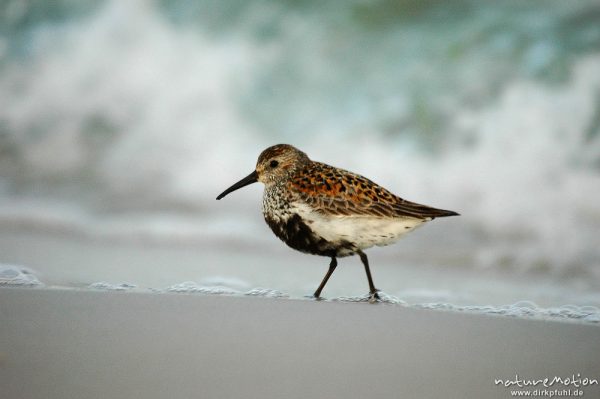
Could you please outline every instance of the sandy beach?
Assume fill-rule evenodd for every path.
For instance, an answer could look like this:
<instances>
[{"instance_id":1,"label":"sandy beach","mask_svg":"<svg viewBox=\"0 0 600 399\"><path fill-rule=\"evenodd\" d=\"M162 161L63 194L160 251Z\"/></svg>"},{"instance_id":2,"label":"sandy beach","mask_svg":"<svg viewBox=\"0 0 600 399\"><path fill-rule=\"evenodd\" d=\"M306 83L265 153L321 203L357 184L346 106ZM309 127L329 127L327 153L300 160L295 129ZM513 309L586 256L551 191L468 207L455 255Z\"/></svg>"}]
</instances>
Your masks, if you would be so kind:
<instances>
[{"instance_id":1,"label":"sandy beach","mask_svg":"<svg viewBox=\"0 0 600 399\"><path fill-rule=\"evenodd\" d=\"M582 378L600 378L600 327L592 325L410 308L397 305L334 302L208 295L154 294L68 290L2 288L0 292L0 382L4 398L250 398L511 398L511 388L495 385L494 379L514 380L516 375L523 379L564 378L580 374ZM599 397L600 386L580 387L588 398ZM547 390L576 388L556 384Z\"/></svg>"}]
</instances>

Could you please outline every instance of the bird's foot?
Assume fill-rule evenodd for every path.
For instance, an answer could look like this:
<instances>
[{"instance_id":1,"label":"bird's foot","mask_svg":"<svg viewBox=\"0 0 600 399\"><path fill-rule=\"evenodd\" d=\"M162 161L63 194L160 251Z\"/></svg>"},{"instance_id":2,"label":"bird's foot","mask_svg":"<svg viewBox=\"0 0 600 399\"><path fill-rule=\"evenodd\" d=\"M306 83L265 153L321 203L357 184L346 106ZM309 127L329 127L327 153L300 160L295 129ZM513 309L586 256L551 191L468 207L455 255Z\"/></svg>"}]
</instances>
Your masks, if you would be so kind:
<instances>
[{"instance_id":1,"label":"bird's foot","mask_svg":"<svg viewBox=\"0 0 600 399\"><path fill-rule=\"evenodd\" d=\"M375 291L370 292L369 301L369 303L374 303L382 301L379 295L379 290L375 290Z\"/></svg>"},{"instance_id":2,"label":"bird's foot","mask_svg":"<svg viewBox=\"0 0 600 399\"><path fill-rule=\"evenodd\" d=\"M319 301L326 300L326 298L320 296L320 295L313 294L311 295L305 295L305 298L309 298L315 300L315 301Z\"/></svg>"}]
</instances>

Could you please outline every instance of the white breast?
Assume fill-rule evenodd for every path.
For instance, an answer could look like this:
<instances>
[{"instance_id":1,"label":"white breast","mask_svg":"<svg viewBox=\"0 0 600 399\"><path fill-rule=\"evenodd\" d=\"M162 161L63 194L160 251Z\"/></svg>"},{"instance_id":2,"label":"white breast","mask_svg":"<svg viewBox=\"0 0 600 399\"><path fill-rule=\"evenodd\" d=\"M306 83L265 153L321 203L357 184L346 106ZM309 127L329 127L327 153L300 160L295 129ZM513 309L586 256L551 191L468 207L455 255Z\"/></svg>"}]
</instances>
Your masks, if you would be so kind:
<instances>
[{"instance_id":1,"label":"white breast","mask_svg":"<svg viewBox=\"0 0 600 399\"><path fill-rule=\"evenodd\" d=\"M304 204L294 204L293 209L315 233L330 242L346 241L350 242L362 250L376 245L381 246L392 244L406 234L430 219L404 218L389 218L365 216L335 216L323 215L314 211L312 208Z\"/></svg>"}]
</instances>

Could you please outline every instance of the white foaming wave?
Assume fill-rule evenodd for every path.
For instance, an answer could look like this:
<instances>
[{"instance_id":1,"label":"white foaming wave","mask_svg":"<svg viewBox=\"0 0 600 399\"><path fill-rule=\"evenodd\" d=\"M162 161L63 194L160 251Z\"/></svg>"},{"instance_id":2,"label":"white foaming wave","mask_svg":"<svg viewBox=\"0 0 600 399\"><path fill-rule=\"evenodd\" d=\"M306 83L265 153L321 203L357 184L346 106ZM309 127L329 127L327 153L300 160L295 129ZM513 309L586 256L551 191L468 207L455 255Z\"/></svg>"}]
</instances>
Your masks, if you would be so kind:
<instances>
[{"instance_id":1,"label":"white foaming wave","mask_svg":"<svg viewBox=\"0 0 600 399\"><path fill-rule=\"evenodd\" d=\"M86 288L98 290L113 291L129 291L138 287L135 284L125 283L114 284L106 282L96 282L91 284Z\"/></svg>"},{"instance_id":2,"label":"white foaming wave","mask_svg":"<svg viewBox=\"0 0 600 399\"><path fill-rule=\"evenodd\" d=\"M240 280L234 279L216 277L204 280L201 284L193 281L188 281L176 284L166 288L165 292L178 293L220 295L240 295L256 297L275 298L289 298L289 295L279 290L259 287L254 288L247 290L243 290L242 287L247 287L247 283ZM154 290L159 293L162 290ZM211 280L215 284L210 284Z\"/></svg>"},{"instance_id":3,"label":"white foaming wave","mask_svg":"<svg viewBox=\"0 0 600 399\"><path fill-rule=\"evenodd\" d=\"M23 287L39 287L45 285L33 273L33 271L25 267L7 264L0 264L0 287L4 286Z\"/></svg>"},{"instance_id":4,"label":"white foaming wave","mask_svg":"<svg viewBox=\"0 0 600 399\"><path fill-rule=\"evenodd\" d=\"M499 306L473 305L465 306L460 306L447 303L425 303L410 305L417 308L446 310L472 312L523 318L531 318L551 320L578 321L595 324L600 322L600 309L594 306L587 306L565 305L557 307L543 308L530 301L520 301L514 304Z\"/></svg>"},{"instance_id":5,"label":"white foaming wave","mask_svg":"<svg viewBox=\"0 0 600 399\"><path fill-rule=\"evenodd\" d=\"M445 195L464 210L465 218L478 225L493 239L493 261L510 257L522 257L516 262L525 265L544 264L552 268L571 268L584 267L593 275L598 275L597 267L600 254L595 232L600 231L600 205L594 198L600 197L600 174L592 162L600 157L600 132L589 133L597 113L598 101L597 94L600 90L600 56L582 60L576 64L570 82L563 87L549 88L528 82L516 82L508 88L494 107L477 113L463 111L455 120L460 130L477 132L475 147L470 155L457 152L442 160L440 177L436 182ZM489 255L489 250L483 250L482 257Z\"/></svg>"},{"instance_id":6,"label":"white foaming wave","mask_svg":"<svg viewBox=\"0 0 600 399\"><path fill-rule=\"evenodd\" d=\"M250 290L244 293L244 295L249 296L259 297L274 298L289 298L289 294L283 292L275 289L271 289L258 287Z\"/></svg>"},{"instance_id":7,"label":"white foaming wave","mask_svg":"<svg viewBox=\"0 0 600 399\"><path fill-rule=\"evenodd\" d=\"M192 281L188 281L176 284L171 286L165 290L169 292L182 293L197 293L206 294L223 295L221 294L230 295L239 294L240 292L230 287L223 286L219 285L215 286L208 286L202 285Z\"/></svg>"},{"instance_id":8,"label":"white foaming wave","mask_svg":"<svg viewBox=\"0 0 600 399\"><path fill-rule=\"evenodd\" d=\"M167 22L149 2L130 2L111 1L87 20L73 22L58 29L48 29L35 35L32 63L9 65L2 75L0 89L11 96L0 96L0 118L7 123L6 128L16 134L11 138L20 148L20 159L36 179L79 178L82 171L88 173L117 198L138 201L187 203L203 198L208 191L216 192L219 187L217 180L204 176L213 173L225 153L243 154L250 140L251 128L240 119L231 97L245 74L252 69L250 53L256 50L239 38L210 43L199 34L176 29ZM14 90L14 85L22 85L23 91ZM236 177L232 166L231 179ZM220 177L227 177L226 170Z\"/></svg>"},{"instance_id":9,"label":"white foaming wave","mask_svg":"<svg viewBox=\"0 0 600 399\"><path fill-rule=\"evenodd\" d=\"M600 323L600 308L593 306L587 306L567 305L552 307L541 307L533 302L524 300L513 304L497 306L489 305L456 305L449 302L438 302L408 303L394 296L380 292L380 303L404 306L410 308L428 309L478 313L507 316L511 317L553 320L574 321L589 323ZM331 301L338 302L369 302L371 296L367 295L362 296L333 298Z\"/></svg>"}]
</instances>

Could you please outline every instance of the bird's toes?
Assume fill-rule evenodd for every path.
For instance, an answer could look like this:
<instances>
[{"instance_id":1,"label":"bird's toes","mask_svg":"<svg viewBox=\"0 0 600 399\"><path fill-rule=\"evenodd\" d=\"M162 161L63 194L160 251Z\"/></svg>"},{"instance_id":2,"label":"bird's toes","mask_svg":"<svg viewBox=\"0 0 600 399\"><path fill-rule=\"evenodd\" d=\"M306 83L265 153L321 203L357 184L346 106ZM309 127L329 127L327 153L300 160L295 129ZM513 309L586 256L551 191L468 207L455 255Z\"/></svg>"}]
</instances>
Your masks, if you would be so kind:
<instances>
[{"instance_id":1,"label":"bird's toes","mask_svg":"<svg viewBox=\"0 0 600 399\"><path fill-rule=\"evenodd\" d=\"M380 302L381 300L381 299L378 292L380 291L376 290L375 291L370 293L369 299L369 303L373 303Z\"/></svg>"}]
</instances>

